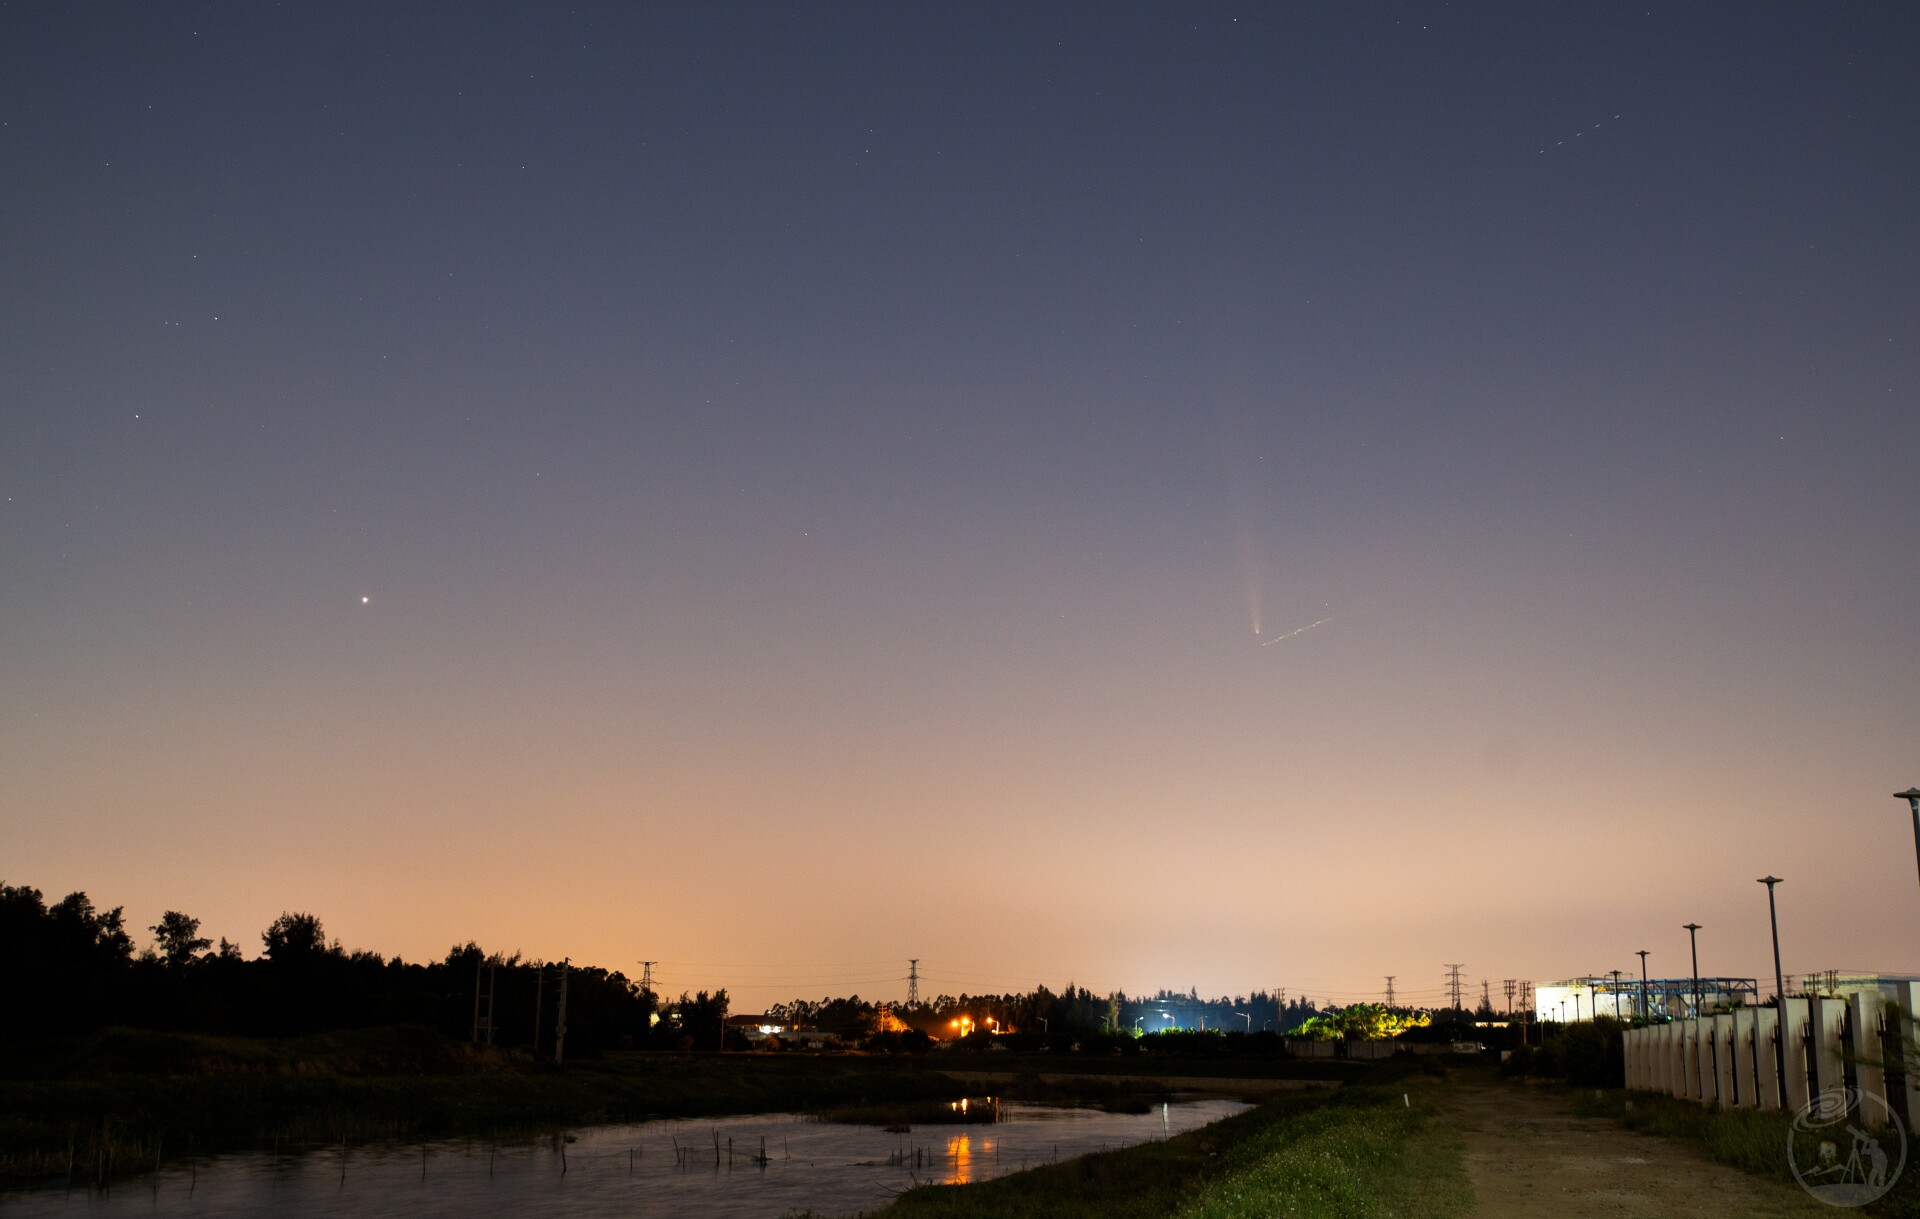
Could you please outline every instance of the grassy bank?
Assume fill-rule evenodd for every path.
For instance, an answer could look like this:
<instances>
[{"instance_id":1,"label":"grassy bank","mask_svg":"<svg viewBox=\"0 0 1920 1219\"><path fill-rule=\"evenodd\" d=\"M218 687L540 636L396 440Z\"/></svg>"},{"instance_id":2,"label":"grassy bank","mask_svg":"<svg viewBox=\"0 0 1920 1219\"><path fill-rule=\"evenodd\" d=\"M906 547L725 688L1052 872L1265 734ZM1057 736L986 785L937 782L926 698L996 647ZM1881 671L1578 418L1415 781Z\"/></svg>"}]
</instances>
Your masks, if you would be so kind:
<instances>
[{"instance_id":1,"label":"grassy bank","mask_svg":"<svg viewBox=\"0 0 1920 1219\"><path fill-rule=\"evenodd\" d=\"M1301 1219L1446 1219L1465 1214L1472 1202L1459 1140L1435 1119L1421 1083L1294 1094L1173 1139L1040 1167L991 1181L959 1186L927 1186L912 1190L880 1214L886 1219L959 1219L970 1216L1126 1219L1174 1215L1187 1219L1235 1219L1284 1215Z\"/></svg>"},{"instance_id":2,"label":"grassy bank","mask_svg":"<svg viewBox=\"0 0 1920 1219\"><path fill-rule=\"evenodd\" d=\"M1661 1095L1612 1089L1580 1089L1571 1091L1574 1111L1582 1115L1609 1118L1636 1132L1695 1144L1716 1160L1754 1174L1793 1183L1787 1152L1791 1116L1782 1112L1721 1108ZM1920 1219L1920 1147L1910 1138L1906 1171L1887 1196L1861 1209L1865 1214L1890 1219Z\"/></svg>"}]
</instances>

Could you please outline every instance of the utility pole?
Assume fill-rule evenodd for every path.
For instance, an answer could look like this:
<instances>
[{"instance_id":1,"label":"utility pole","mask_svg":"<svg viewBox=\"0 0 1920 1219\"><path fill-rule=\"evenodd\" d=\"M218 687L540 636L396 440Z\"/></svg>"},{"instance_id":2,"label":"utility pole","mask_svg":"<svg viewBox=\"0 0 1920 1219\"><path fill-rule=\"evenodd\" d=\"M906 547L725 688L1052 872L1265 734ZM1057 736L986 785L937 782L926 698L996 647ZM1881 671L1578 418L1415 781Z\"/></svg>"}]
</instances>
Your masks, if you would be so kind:
<instances>
[{"instance_id":1,"label":"utility pole","mask_svg":"<svg viewBox=\"0 0 1920 1219\"><path fill-rule=\"evenodd\" d=\"M1701 1003L1697 954L1697 931L1702 928L1700 924L1690 923L1683 926L1689 931L1693 970L1693 1005L1692 1016L1697 1019L1701 1014L1700 1009ZM1769 885L1770 904L1772 889Z\"/></svg>"},{"instance_id":2,"label":"utility pole","mask_svg":"<svg viewBox=\"0 0 1920 1219\"><path fill-rule=\"evenodd\" d=\"M1770 874L1756 882L1767 885L1773 952L1776 969L1776 999L1778 1015L1776 1029L1775 1043L1778 1078L1781 1082L1784 1103L1784 1084L1787 1077L1785 1044L1788 1033L1787 1010L1785 1006L1787 999L1781 967L1774 893L1775 886L1783 880Z\"/></svg>"},{"instance_id":3,"label":"utility pole","mask_svg":"<svg viewBox=\"0 0 1920 1219\"><path fill-rule=\"evenodd\" d=\"M1503 980L1503 986L1506 1003L1506 1012L1510 1020L1512 1018L1517 980L1510 978Z\"/></svg>"},{"instance_id":4,"label":"utility pole","mask_svg":"<svg viewBox=\"0 0 1920 1219\"><path fill-rule=\"evenodd\" d=\"M476 972L473 1041L491 1044L493 1040L494 1010L494 996L497 982L496 963L490 958L483 957L476 961Z\"/></svg>"},{"instance_id":5,"label":"utility pole","mask_svg":"<svg viewBox=\"0 0 1920 1219\"><path fill-rule=\"evenodd\" d=\"M906 1003L909 1007L916 1006L919 1001L918 978L917 969L918 959L910 959L907 995Z\"/></svg>"},{"instance_id":6,"label":"utility pole","mask_svg":"<svg viewBox=\"0 0 1920 1219\"><path fill-rule=\"evenodd\" d=\"M1395 994L1394 985L1395 975L1387 975L1385 978L1386 985L1385 998L1385 1002L1388 1007L1394 1006L1395 1002Z\"/></svg>"},{"instance_id":7,"label":"utility pole","mask_svg":"<svg viewBox=\"0 0 1920 1219\"><path fill-rule=\"evenodd\" d=\"M567 1028L566 1021L570 963L570 958L563 958L559 989L556 1035L556 1046L554 1061L557 1066L563 1062L564 1044Z\"/></svg>"},{"instance_id":8,"label":"utility pole","mask_svg":"<svg viewBox=\"0 0 1920 1219\"><path fill-rule=\"evenodd\" d=\"M533 1026L533 1054L538 1057L543 1001L544 975L544 965L535 966L536 974L536 997Z\"/></svg>"},{"instance_id":9,"label":"utility pole","mask_svg":"<svg viewBox=\"0 0 1920 1219\"><path fill-rule=\"evenodd\" d=\"M1906 791L1894 794L1895 798L1907 800L1911 810L1913 821L1917 863L1920 863L1920 788L1911 787Z\"/></svg>"},{"instance_id":10,"label":"utility pole","mask_svg":"<svg viewBox=\"0 0 1920 1219\"><path fill-rule=\"evenodd\" d=\"M1449 975L1447 984L1452 1009L1456 1011L1463 1011L1461 994L1462 982L1460 975L1462 964L1448 964Z\"/></svg>"},{"instance_id":11,"label":"utility pole","mask_svg":"<svg viewBox=\"0 0 1920 1219\"><path fill-rule=\"evenodd\" d=\"M1641 993L1640 997L1641 1019L1643 1024L1650 1023L1651 1017L1648 1001L1647 963L1648 950L1637 950L1637 955L1641 958L1642 966Z\"/></svg>"}]
</instances>

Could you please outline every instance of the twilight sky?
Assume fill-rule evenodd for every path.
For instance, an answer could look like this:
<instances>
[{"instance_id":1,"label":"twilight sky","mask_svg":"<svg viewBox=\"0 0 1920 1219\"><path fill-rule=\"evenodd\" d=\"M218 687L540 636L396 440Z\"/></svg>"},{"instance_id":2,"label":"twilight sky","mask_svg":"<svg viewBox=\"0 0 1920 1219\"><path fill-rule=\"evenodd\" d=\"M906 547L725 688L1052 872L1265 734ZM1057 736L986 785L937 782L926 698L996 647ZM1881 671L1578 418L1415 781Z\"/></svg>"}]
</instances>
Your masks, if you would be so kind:
<instances>
[{"instance_id":1,"label":"twilight sky","mask_svg":"<svg viewBox=\"0 0 1920 1219\"><path fill-rule=\"evenodd\" d=\"M1920 900L1908 813L1888 793L1920 782L1920 247L1920 9L1880 5L385 5L5 5L0 26L0 876L59 894L80 887L143 927L175 907L248 948L282 909L312 910L349 946L437 958L456 940L619 967L647 957L667 990L729 985L741 1010L797 995L901 996L910 956L931 992L1064 985L1233 992L1283 985L1320 999L1439 998L1446 961L1498 982L1630 967L1685 973L1685 921L1699 921L1704 972L1771 975L1762 874L1778 873L1785 969L1920 970Z\"/></svg>"}]
</instances>

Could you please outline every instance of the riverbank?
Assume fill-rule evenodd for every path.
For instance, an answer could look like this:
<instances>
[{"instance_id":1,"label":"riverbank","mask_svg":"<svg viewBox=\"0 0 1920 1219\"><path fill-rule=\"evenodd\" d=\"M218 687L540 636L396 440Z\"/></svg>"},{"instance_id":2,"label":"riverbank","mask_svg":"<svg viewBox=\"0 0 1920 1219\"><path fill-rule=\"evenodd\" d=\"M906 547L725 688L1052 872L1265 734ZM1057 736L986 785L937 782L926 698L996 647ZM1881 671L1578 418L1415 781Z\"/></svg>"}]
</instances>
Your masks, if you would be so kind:
<instances>
[{"instance_id":1,"label":"riverbank","mask_svg":"<svg viewBox=\"0 0 1920 1219\"><path fill-rule=\"evenodd\" d=\"M28 1181L75 1172L87 1177L138 1173L186 1156L252 1148L318 1146L467 1135L501 1137L568 1126L642 1119L778 1112L906 1111L986 1090L1027 1099L1106 1104L1163 1095L1196 1079L1235 1075L1328 1077L1328 1063L1291 1061L1073 1060L1071 1073L1057 1071L1067 1056L951 1051L917 1055L612 1053L557 1068L524 1054L450 1041L425 1029L389 1028L272 1040L204 1037L114 1029L75 1041L0 1050L0 1177ZM962 1076L992 1066L992 1088Z\"/></svg>"},{"instance_id":2,"label":"riverbank","mask_svg":"<svg viewBox=\"0 0 1920 1219\"><path fill-rule=\"evenodd\" d=\"M1212 1125L1168 1140L1092 1155L977 1184L919 1187L875 1215L877 1219L957 1219L985 1214L1011 1219L1146 1219L1168 1215L1189 1219L1250 1219L1283 1214L1296 1219L1459 1219L1471 1206L1459 1138L1439 1119L1430 1078L1417 1077L1400 1083L1293 1092Z\"/></svg>"},{"instance_id":3,"label":"riverbank","mask_svg":"<svg viewBox=\"0 0 1920 1219\"><path fill-rule=\"evenodd\" d=\"M279 1146L291 1148L365 1141L476 1135L497 1137L567 1126L647 1118L894 1105L964 1096L967 1087L913 1061L845 1056L611 1054L557 1068L526 1055L448 1041L425 1029L379 1029L273 1041L109 1030L78 1043L10 1051L0 1063L0 1176L27 1180L65 1174L71 1164L88 1177L140 1172L190 1154Z\"/></svg>"}]
</instances>

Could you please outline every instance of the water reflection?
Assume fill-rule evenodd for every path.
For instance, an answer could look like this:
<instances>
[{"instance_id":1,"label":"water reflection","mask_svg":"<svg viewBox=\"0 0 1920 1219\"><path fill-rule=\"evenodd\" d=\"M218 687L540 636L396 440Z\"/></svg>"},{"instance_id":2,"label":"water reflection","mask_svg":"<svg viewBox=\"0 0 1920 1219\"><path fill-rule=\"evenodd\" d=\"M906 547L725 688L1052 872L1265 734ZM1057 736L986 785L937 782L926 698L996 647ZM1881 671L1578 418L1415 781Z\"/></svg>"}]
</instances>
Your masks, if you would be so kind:
<instances>
[{"instance_id":1,"label":"water reflection","mask_svg":"<svg viewBox=\"0 0 1920 1219\"><path fill-rule=\"evenodd\" d=\"M968 1135L964 1133L951 1138L948 1143L947 1154L952 1167L948 1182L954 1184L966 1184L972 1180L972 1157L970 1139Z\"/></svg>"},{"instance_id":2,"label":"water reflection","mask_svg":"<svg viewBox=\"0 0 1920 1219\"><path fill-rule=\"evenodd\" d=\"M238 1153L116 1183L106 1192L52 1188L0 1190L0 1216L82 1216L103 1219L139 1216L358 1217L401 1219L487 1215L702 1219L772 1219L801 1210L830 1215L872 1211L915 1183L981 1181L1047 1162L1178 1134L1247 1108L1233 1101L1203 1101L1163 1108L1159 1114L1119 1114L974 1099L968 1106L968 1125L992 1123L989 1131L914 1129L895 1133L872 1126L815 1122L798 1114L679 1120L582 1128L548 1138L501 1144L482 1139L329 1148L298 1154Z\"/></svg>"}]
</instances>

